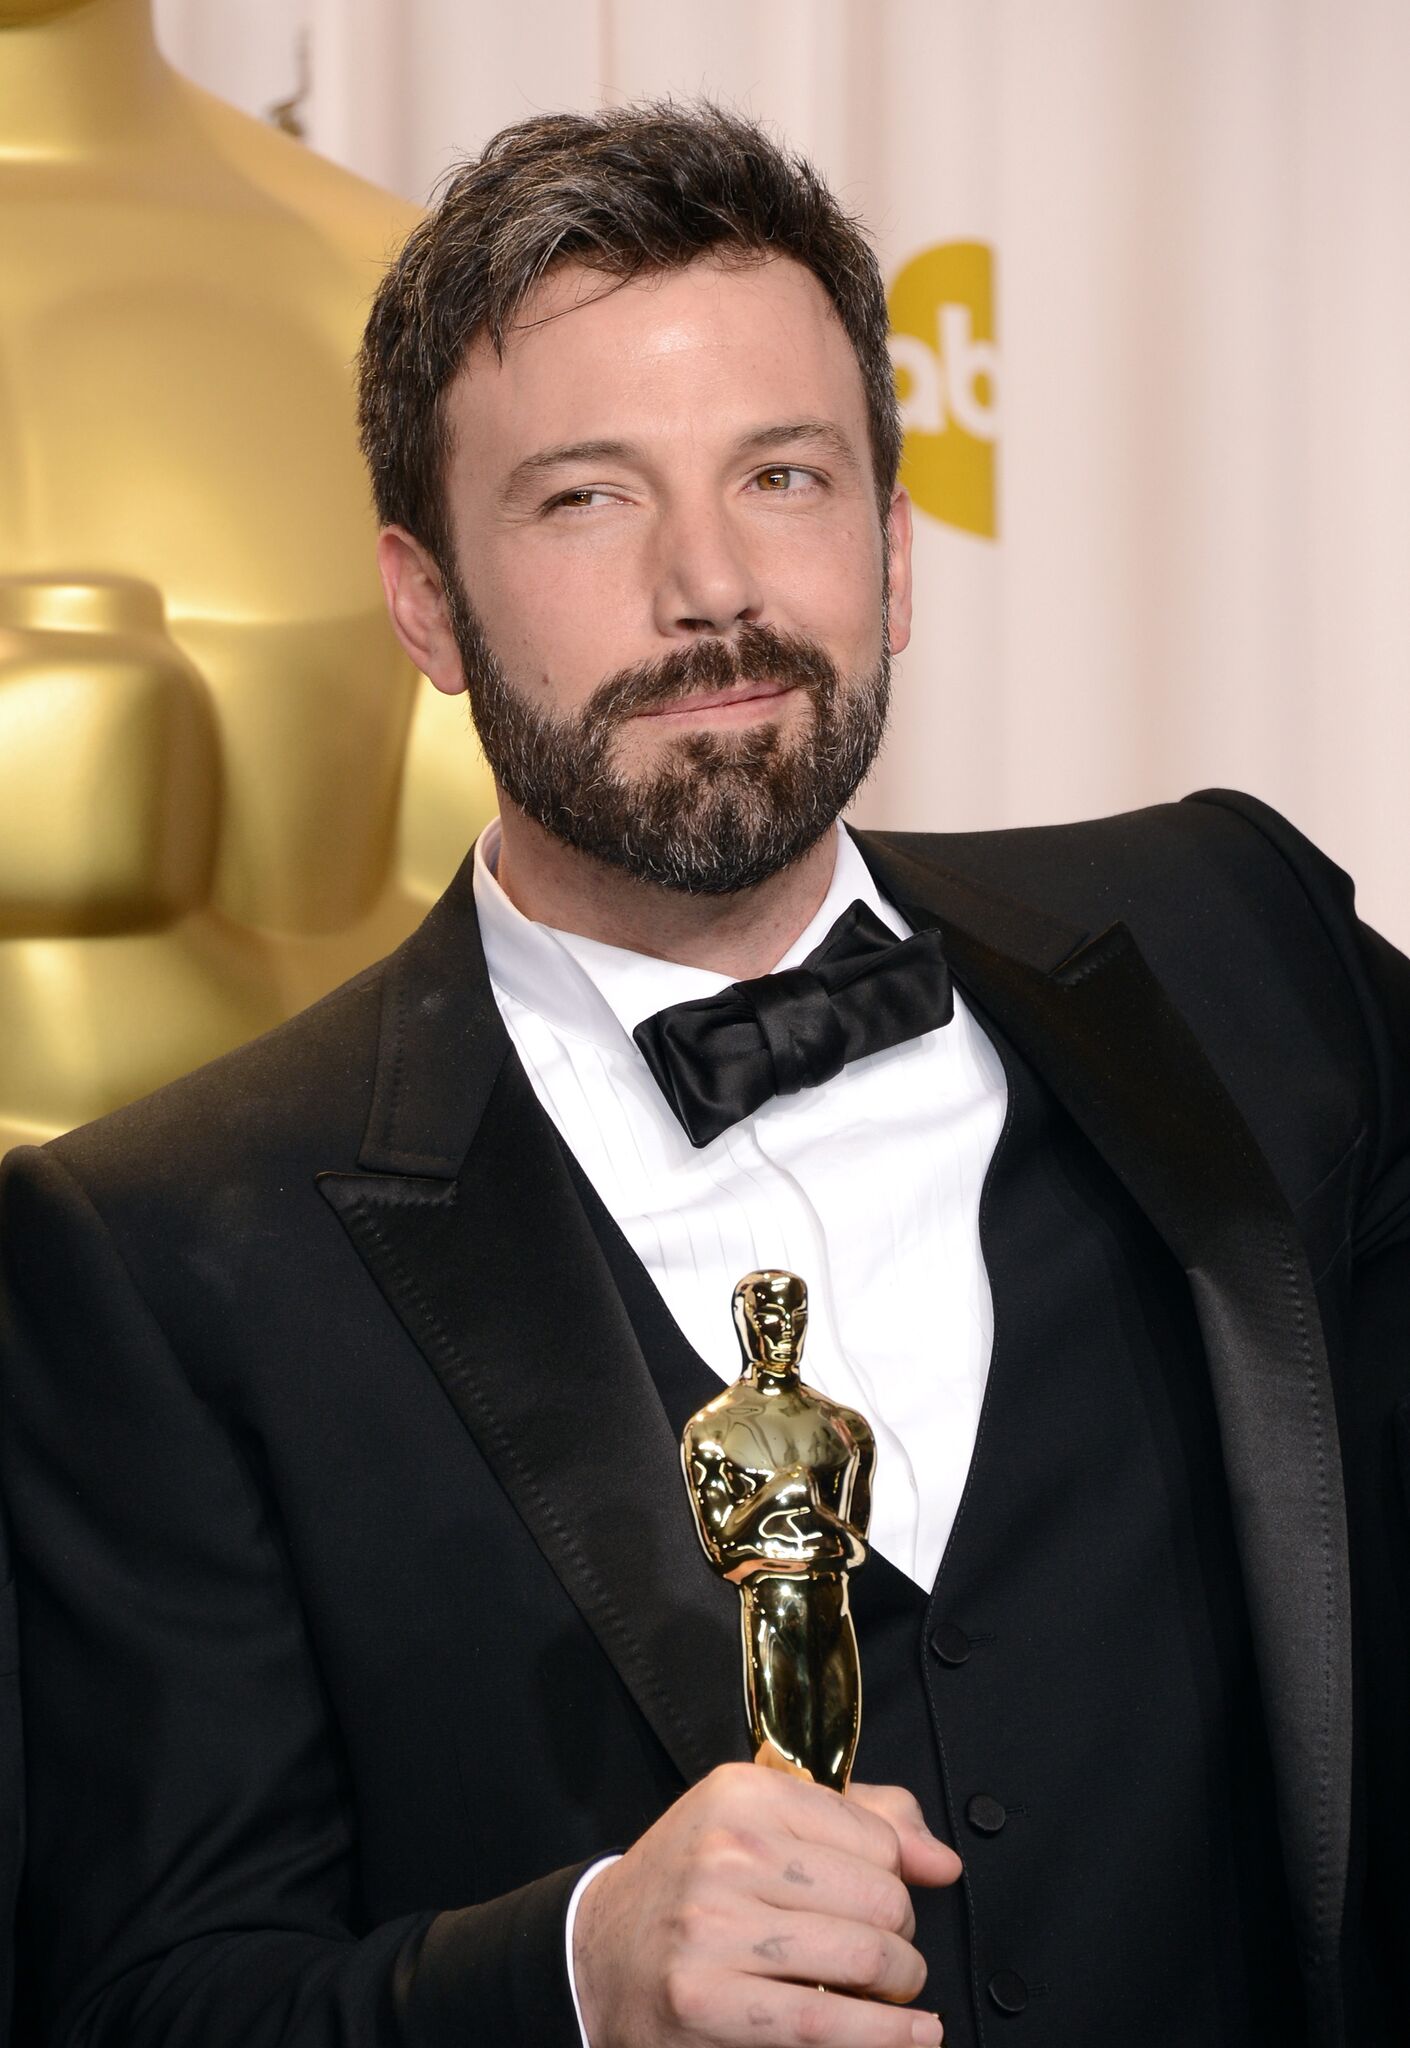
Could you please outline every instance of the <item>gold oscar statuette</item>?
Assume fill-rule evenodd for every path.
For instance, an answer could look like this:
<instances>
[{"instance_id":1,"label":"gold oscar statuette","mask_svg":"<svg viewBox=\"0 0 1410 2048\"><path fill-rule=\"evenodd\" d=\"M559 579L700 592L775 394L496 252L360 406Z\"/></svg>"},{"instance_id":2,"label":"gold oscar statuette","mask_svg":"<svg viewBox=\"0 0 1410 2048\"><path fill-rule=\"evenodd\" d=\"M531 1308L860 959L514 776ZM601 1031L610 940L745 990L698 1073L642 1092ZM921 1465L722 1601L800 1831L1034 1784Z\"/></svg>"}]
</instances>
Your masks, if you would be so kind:
<instances>
[{"instance_id":1,"label":"gold oscar statuette","mask_svg":"<svg viewBox=\"0 0 1410 2048\"><path fill-rule=\"evenodd\" d=\"M0 1146L41 1141L125 1103L283 1020L400 943L421 919L495 802L463 705L415 676L387 622L373 558L375 528L357 444L352 364L371 294L416 210L195 87L162 58L151 0L0 0Z\"/></svg>"},{"instance_id":2,"label":"gold oscar statuette","mask_svg":"<svg viewBox=\"0 0 1410 2048\"><path fill-rule=\"evenodd\" d=\"M733 1316L746 1363L742 1377L693 1415L682 1436L683 1467L701 1541L713 1567L740 1590L746 1708L757 1761L845 1792L856 1750L860 1724L861 1688L858 1648L848 1599L848 1574L865 1560L875 1458L874 1436L864 1417L803 1384L799 1370L807 1319L807 1289L800 1277L782 1270L746 1274L733 1291Z\"/></svg>"}]
</instances>

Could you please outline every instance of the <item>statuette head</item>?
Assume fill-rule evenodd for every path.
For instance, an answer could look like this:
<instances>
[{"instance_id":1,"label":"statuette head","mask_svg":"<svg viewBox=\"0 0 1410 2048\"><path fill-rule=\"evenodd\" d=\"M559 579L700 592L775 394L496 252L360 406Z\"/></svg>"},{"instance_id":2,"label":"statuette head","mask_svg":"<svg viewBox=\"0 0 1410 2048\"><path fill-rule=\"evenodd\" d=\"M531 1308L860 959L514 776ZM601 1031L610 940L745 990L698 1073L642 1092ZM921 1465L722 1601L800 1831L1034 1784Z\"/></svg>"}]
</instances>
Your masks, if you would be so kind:
<instances>
[{"instance_id":1,"label":"statuette head","mask_svg":"<svg viewBox=\"0 0 1410 2048\"><path fill-rule=\"evenodd\" d=\"M785 1271L766 1270L749 1273L737 1284L733 1299L734 1319L746 1363L778 1376L797 1371L801 1357L808 1316L806 1284L796 1275Z\"/></svg>"}]
</instances>

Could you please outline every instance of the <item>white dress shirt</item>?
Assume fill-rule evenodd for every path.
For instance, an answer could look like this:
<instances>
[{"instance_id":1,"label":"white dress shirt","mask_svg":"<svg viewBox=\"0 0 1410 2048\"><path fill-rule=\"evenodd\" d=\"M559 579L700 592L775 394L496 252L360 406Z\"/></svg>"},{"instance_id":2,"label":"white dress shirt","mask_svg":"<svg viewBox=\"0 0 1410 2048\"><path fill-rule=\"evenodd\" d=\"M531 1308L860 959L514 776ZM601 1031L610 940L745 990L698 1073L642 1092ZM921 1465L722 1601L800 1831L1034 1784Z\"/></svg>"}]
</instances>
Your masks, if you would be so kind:
<instances>
[{"instance_id":1,"label":"white dress shirt","mask_svg":"<svg viewBox=\"0 0 1410 2048\"><path fill-rule=\"evenodd\" d=\"M868 1417L878 1444L870 1543L927 1591L934 1582L972 1456L992 1341L992 1301L979 1243L979 1198L1006 1112L1006 1084L998 1056L958 994L951 1024L848 1065L831 1082L770 1102L702 1148L691 1146L630 1036L636 1024L663 1007L724 989L732 977L650 957L528 921L495 882L498 825L489 826L478 842L473 881L487 967L498 1007L536 1093L698 1354L726 1384L742 1370L730 1307L736 1281L754 1268L783 1267L805 1278L810 1312L803 1366L805 1380ZM821 908L776 967L798 966L855 899L903 938L909 928L879 892L852 838L839 828L834 876Z\"/></svg>"},{"instance_id":2,"label":"white dress shirt","mask_svg":"<svg viewBox=\"0 0 1410 2048\"><path fill-rule=\"evenodd\" d=\"M771 1101L701 1149L691 1146L630 1036L635 1025L670 1004L719 992L733 977L653 958L529 921L495 881L499 823L479 836L473 884L487 968L497 1005L534 1090L698 1354L726 1384L742 1370L730 1309L736 1280L757 1267L795 1270L809 1286L806 1381L867 1415L878 1444L869 1542L928 1592L937 1574L972 1456L992 1344L992 1300L979 1242L980 1195L1007 1111L1003 1065L957 992L950 1025L850 1064L825 1085ZM861 900L900 938L910 929L879 892L851 837L839 826L833 879L820 909L774 970L799 966L853 901ZM570 1986L584 2048L588 2047L572 1962L578 1904L609 1858L584 1871L569 1901L565 1933Z\"/></svg>"}]
</instances>

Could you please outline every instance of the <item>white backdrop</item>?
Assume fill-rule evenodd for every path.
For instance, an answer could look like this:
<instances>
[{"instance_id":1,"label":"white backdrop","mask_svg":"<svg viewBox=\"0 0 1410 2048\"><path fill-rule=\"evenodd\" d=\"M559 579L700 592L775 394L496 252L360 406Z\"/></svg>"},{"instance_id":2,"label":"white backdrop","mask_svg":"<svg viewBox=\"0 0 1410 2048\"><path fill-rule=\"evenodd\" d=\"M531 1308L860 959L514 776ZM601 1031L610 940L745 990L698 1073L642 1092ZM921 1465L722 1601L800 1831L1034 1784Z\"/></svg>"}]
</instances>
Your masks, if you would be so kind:
<instances>
[{"instance_id":1,"label":"white backdrop","mask_svg":"<svg viewBox=\"0 0 1410 2048\"><path fill-rule=\"evenodd\" d=\"M257 114L294 98L311 146L419 201L454 157L523 113L659 94L712 93L769 120L816 162L874 231L889 281L909 268L905 394L916 423L907 465L933 507L920 515L918 632L902 666L894 737L858 809L864 822L939 827L1035 822L1122 809L1215 783L1250 787L1288 812L1359 878L1365 914L1410 946L1410 108L1410 3L1393 0L523 0L511 11L497 0L156 0L163 49L189 75ZM998 530L973 531L991 471ZM993 346L981 299L993 271Z\"/></svg>"}]
</instances>

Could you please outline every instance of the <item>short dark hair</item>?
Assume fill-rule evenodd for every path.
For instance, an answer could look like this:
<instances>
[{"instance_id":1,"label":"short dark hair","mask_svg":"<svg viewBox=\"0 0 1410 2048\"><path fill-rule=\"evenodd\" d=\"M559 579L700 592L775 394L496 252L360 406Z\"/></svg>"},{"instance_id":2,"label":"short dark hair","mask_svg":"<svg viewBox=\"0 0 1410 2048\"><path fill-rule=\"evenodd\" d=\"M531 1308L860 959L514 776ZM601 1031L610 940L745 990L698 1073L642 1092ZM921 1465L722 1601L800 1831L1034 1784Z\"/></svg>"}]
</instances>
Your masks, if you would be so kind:
<instances>
[{"instance_id":1,"label":"short dark hair","mask_svg":"<svg viewBox=\"0 0 1410 2048\"><path fill-rule=\"evenodd\" d=\"M435 206L412 232L374 297L359 360L359 427L380 521L408 528L445 570L454 560L444 483L451 442L442 399L473 342L486 335L500 356L519 305L555 264L575 260L618 280L683 267L708 251L756 259L788 255L812 272L825 288L856 354L865 387L872 460L883 520L900 465L901 429L890 356L884 287L872 247L808 163L775 143L758 125L706 102L681 107L665 101L585 114L546 115L508 126L448 177Z\"/></svg>"}]
</instances>

